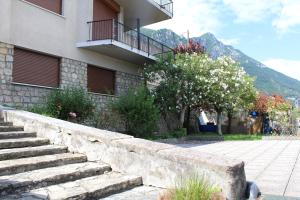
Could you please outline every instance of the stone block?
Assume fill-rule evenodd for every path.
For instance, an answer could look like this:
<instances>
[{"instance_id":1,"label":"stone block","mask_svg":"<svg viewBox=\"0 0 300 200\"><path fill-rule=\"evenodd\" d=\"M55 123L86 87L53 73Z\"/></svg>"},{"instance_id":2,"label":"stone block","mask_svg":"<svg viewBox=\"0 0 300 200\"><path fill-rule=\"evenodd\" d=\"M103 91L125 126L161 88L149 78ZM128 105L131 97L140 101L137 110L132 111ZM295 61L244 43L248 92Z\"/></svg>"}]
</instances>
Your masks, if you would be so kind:
<instances>
[{"instance_id":1,"label":"stone block","mask_svg":"<svg viewBox=\"0 0 300 200\"><path fill-rule=\"evenodd\" d=\"M8 54L8 49L4 47L0 47L0 54L4 55Z\"/></svg>"}]
</instances>

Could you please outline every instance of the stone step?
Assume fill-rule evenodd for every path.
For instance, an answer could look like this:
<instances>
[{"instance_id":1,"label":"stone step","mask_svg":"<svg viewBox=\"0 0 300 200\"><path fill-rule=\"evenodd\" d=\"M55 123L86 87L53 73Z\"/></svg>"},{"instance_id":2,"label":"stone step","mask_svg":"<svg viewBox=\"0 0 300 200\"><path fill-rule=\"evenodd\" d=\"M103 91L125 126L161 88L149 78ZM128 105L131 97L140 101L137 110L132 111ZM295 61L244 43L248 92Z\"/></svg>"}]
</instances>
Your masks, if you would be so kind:
<instances>
[{"instance_id":1,"label":"stone step","mask_svg":"<svg viewBox=\"0 0 300 200\"><path fill-rule=\"evenodd\" d=\"M24 127L20 126L0 126L0 132L4 132L17 131L24 131Z\"/></svg>"},{"instance_id":2,"label":"stone step","mask_svg":"<svg viewBox=\"0 0 300 200\"><path fill-rule=\"evenodd\" d=\"M12 132L0 132L0 139L12 139L19 138L32 137L36 137L36 133L32 132L19 131L16 131Z\"/></svg>"},{"instance_id":3,"label":"stone step","mask_svg":"<svg viewBox=\"0 0 300 200\"><path fill-rule=\"evenodd\" d=\"M101 198L136 187L142 185L142 178L137 176L125 175L119 174L121 173L112 172L101 175L82 179L73 182L69 182L61 184L46 187L30 191L26 193L13 195L2 198L1 199L5 200L28 199L37 199L42 200L47 199L56 200L69 199L84 200L97 199Z\"/></svg>"},{"instance_id":4,"label":"stone step","mask_svg":"<svg viewBox=\"0 0 300 200\"><path fill-rule=\"evenodd\" d=\"M0 192L1 196L10 194L23 192L42 187L50 186L50 185L72 181L79 179L103 174L112 170L109 165L103 163L91 162L83 162L85 163L72 164L56 167L42 169L8 176L4 176L0 177Z\"/></svg>"},{"instance_id":5,"label":"stone step","mask_svg":"<svg viewBox=\"0 0 300 200\"><path fill-rule=\"evenodd\" d=\"M13 123L11 122L6 122L2 121L2 123L0 120L0 126L13 126Z\"/></svg>"},{"instance_id":6,"label":"stone step","mask_svg":"<svg viewBox=\"0 0 300 200\"><path fill-rule=\"evenodd\" d=\"M0 161L3 160L7 160L23 158L30 157L46 155L57 154L62 153L66 153L67 151L67 147L65 146L45 145L44 146L30 147L18 148L8 149L4 149L0 150Z\"/></svg>"},{"instance_id":7,"label":"stone step","mask_svg":"<svg viewBox=\"0 0 300 200\"><path fill-rule=\"evenodd\" d=\"M166 190L161 188L152 187L146 186L141 186L120 193L109 196L105 198L102 198L102 200L143 200L158 200L160 196L162 196Z\"/></svg>"},{"instance_id":8,"label":"stone step","mask_svg":"<svg viewBox=\"0 0 300 200\"><path fill-rule=\"evenodd\" d=\"M8 139L0 140L0 149L18 148L27 147L40 146L44 145L49 144L49 140L48 139L40 138L21 138L17 139Z\"/></svg>"},{"instance_id":9,"label":"stone step","mask_svg":"<svg viewBox=\"0 0 300 200\"><path fill-rule=\"evenodd\" d=\"M9 175L17 173L21 173L29 171L34 170L52 167L60 166L68 164L71 164L85 162L87 161L87 157L85 155L79 154L64 153L62 154L58 154L41 156L25 158L10 160L8 160L0 161L0 176Z\"/></svg>"}]
</instances>

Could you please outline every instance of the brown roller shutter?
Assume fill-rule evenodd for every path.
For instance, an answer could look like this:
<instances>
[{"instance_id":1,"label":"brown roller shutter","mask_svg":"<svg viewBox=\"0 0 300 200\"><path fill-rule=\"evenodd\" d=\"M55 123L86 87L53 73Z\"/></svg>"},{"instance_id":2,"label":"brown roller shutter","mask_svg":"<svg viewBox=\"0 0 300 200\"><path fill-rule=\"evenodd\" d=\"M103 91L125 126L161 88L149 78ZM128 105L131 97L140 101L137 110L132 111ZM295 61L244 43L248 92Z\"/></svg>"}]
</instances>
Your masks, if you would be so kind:
<instances>
[{"instance_id":1,"label":"brown roller shutter","mask_svg":"<svg viewBox=\"0 0 300 200\"><path fill-rule=\"evenodd\" d=\"M59 66L60 60L59 58L46 55L26 50L18 48L15 48L14 51L13 75L13 82L29 84L36 85L51 87L59 87L59 78L60 68Z\"/></svg>"},{"instance_id":2,"label":"brown roller shutter","mask_svg":"<svg viewBox=\"0 0 300 200\"><path fill-rule=\"evenodd\" d=\"M100 93L105 94L114 94L115 80L115 72L110 70L103 69L95 66L89 65L88 66L87 72L88 78L88 88L90 92Z\"/></svg>"},{"instance_id":3,"label":"brown roller shutter","mask_svg":"<svg viewBox=\"0 0 300 200\"><path fill-rule=\"evenodd\" d=\"M44 8L61 15L62 13L62 0L25 0L27 1L34 4Z\"/></svg>"}]
</instances>

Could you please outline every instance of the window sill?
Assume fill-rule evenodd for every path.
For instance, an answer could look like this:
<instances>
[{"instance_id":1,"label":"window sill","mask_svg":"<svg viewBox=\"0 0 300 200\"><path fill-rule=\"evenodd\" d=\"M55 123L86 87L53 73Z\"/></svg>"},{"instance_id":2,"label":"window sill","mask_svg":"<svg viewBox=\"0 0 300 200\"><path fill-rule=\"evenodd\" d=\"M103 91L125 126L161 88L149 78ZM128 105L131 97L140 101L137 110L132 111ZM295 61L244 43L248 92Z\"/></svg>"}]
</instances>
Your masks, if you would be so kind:
<instances>
[{"instance_id":1,"label":"window sill","mask_svg":"<svg viewBox=\"0 0 300 200\"><path fill-rule=\"evenodd\" d=\"M113 97L113 98L117 96L115 95L113 95L101 93L89 92L88 91L89 94L94 95L100 96Z\"/></svg>"},{"instance_id":2,"label":"window sill","mask_svg":"<svg viewBox=\"0 0 300 200\"><path fill-rule=\"evenodd\" d=\"M20 1L35 7L47 12L55 15L61 18L66 19L66 18L63 14L59 14L57 13L42 7L32 3L25 0L20 0Z\"/></svg>"},{"instance_id":3,"label":"window sill","mask_svg":"<svg viewBox=\"0 0 300 200\"><path fill-rule=\"evenodd\" d=\"M43 86L31 84L21 83L15 82L11 82L12 85L23 86L33 87L47 89L58 89L60 88L53 87Z\"/></svg>"}]
</instances>

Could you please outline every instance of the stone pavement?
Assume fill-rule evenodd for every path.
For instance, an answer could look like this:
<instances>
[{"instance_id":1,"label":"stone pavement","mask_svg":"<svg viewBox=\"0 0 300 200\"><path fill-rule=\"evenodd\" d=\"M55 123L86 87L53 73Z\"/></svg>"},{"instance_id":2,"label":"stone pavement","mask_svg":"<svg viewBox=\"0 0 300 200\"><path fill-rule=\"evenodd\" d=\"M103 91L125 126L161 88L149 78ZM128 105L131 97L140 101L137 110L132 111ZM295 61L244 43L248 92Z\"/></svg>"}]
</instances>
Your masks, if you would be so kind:
<instances>
[{"instance_id":1,"label":"stone pavement","mask_svg":"<svg viewBox=\"0 0 300 200\"><path fill-rule=\"evenodd\" d=\"M280 141L243 141L221 142L213 143L207 142L201 143L192 141L184 144L175 144L178 146L197 150L203 152L207 152L224 156L243 160L245 163L246 176L248 181L255 181L260 188L263 194L275 195L289 197L300 197L300 140L288 141L278 140Z\"/></svg>"}]
</instances>

